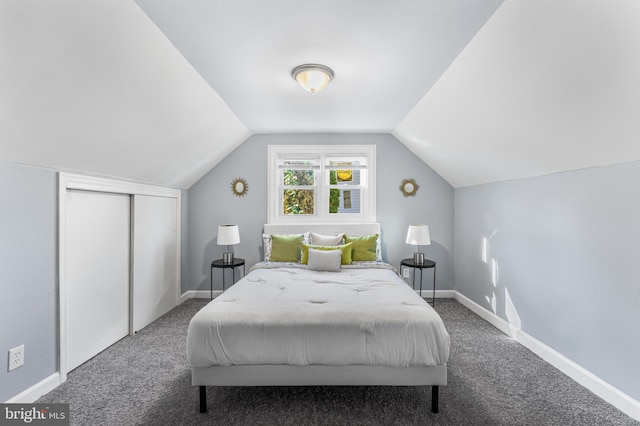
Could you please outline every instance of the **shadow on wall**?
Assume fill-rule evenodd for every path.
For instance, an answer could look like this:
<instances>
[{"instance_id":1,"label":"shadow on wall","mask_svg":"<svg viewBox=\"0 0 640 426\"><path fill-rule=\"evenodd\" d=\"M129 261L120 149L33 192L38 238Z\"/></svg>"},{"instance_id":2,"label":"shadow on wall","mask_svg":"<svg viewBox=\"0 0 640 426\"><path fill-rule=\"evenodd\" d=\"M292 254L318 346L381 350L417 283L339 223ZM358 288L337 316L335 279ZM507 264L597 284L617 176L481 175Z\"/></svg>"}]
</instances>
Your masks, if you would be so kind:
<instances>
[{"instance_id":1,"label":"shadow on wall","mask_svg":"<svg viewBox=\"0 0 640 426\"><path fill-rule=\"evenodd\" d=\"M501 317L506 317L512 332L522 328L521 320L516 308L510 295L506 284L500 284L500 267L498 259L491 255L491 242L498 232L495 228L488 237L483 237L480 252L481 261L485 264L490 284L487 289L487 294L485 294L486 308L495 314ZM505 292L501 293L502 289Z\"/></svg>"},{"instance_id":2,"label":"shadow on wall","mask_svg":"<svg viewBox=\"0 0 640 426\"><path fill-rule=\"evenodd\" d=\"M445 282L447 277L453 276L453 266L449 259L452 259L452 255L448 249L437 241L432 240L430 245L425 247L424 251L425 253L425 257L436 262L438 274L436 278L436 289L440 289L444 290L453 288L452 282ZM413 257L413 251L410 256Z\"/></svg>"}]
</instances>

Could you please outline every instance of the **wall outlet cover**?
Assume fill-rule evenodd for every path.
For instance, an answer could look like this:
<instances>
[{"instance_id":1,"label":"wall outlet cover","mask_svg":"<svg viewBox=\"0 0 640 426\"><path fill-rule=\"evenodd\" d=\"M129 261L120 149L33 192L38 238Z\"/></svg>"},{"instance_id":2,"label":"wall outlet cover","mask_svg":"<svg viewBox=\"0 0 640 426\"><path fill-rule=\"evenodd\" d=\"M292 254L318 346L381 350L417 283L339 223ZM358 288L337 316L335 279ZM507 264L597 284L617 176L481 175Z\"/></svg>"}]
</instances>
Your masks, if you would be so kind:
<instances>
[{"instance_id":1,"label":"wall outlet cover","mask_svg":"<svg viewBox=\"0 0 640 426\"><path fill-rule=\"evenodd\" d=\"M9 350L8 365L8 371L11 371L15 369L24 365L24 344L15 348Z\"/></svg>"}]
</instances>

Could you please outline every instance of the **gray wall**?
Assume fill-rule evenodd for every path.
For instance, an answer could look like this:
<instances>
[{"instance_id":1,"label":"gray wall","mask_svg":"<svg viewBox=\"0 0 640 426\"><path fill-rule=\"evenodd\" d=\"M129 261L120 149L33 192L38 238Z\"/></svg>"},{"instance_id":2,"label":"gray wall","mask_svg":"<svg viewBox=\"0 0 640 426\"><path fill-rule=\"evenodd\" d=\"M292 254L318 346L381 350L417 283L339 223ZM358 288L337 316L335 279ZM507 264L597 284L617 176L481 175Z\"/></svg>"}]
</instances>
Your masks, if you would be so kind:
<instances>
[{"instance_id":1,"label":"gray wall","mask_svg":"<svg viewBox=\"0 0 640 426\"><path fill-rule=\"evenodd\" d=\"M0 403L5 401L53 374L57 371L56 338L57 308L57 177L55 172L45 169L16 165L0 162L0 259ZM25 365L11 372L7 372L8 350L23 344L25 345Z\"/></svg>"},{"instance_id":2,"label":"gray wall","mask_svg":"<svg viewBox=\"0 0 640 426\"><path fill-rule=\"evenodd\" d=\"M640 331L640 188L640 161L617 165L569 172L528 179L463 188L455 190L455 264L456 290L519 327L527 333L632 397L640 401ZM483 239L487 239L486 263L482 258Z\"/></svg>"},{"instance_id":3,"label":"gray wall","mask_svg":"<svg viewBox=\"0 0 640 426\"><path fill-rule=\"evenodd\" d=\"M383 258L398 268L401 258L411 257L415 247L406 245L405 241L408 225L414 223L425 223L429 225L433 245L423 248L425 256L437 262L437 288L444 289L453 289L453 188L390 134L270 134L252 136L215 167L189 190L189 245L191 290L208 290L210 286L210 262L221 257L227 246L216 246L217 226L226 223L239 224L242 243L233 247L237 257L245 258L249 267L262 259L262 231L267 219L267 146L278 144L375 144L377 148L377 220L382 226ZM230 190L231 181L239 176L247 180L250 189L245 197L235 197ZM415 197L404 197L399 189L402 179L414 178L420 187ZM214 270L214 289L222 289L222 271ZM430 275L425 271L425 280L430 283ZM232 279L227 272L227 284Z\"/></svg>"}]
</instances>

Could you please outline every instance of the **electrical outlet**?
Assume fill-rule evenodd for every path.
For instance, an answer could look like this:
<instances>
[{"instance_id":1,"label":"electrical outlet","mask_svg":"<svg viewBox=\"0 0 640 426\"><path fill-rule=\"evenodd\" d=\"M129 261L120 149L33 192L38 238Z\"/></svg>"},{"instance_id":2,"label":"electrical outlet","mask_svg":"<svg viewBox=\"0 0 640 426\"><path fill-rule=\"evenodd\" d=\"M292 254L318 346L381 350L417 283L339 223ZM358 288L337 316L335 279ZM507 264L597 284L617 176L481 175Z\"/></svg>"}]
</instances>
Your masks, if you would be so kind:
<instances>
[{"instance_id":1,"label":"electrical outlet","mask_svg":"<svg viewBox=\"0 0 640 426\"><path fill-rule=\"evenodd\" d=\"M24 365L24 345L22 345L17 347L10 350L9 351L8 371L11 371L15 369Z\"/></svg>"},{"instance_id":2,"label":"electrical outlet","mask_svg":"<svg viewBox=\"0 0 640 426\"><path fill-rule=\"evenodd\" d=\"M411 270L408 268L404 268L402 274L404 278L410 278L411 276Z\"/></svg>"}]
</instances>

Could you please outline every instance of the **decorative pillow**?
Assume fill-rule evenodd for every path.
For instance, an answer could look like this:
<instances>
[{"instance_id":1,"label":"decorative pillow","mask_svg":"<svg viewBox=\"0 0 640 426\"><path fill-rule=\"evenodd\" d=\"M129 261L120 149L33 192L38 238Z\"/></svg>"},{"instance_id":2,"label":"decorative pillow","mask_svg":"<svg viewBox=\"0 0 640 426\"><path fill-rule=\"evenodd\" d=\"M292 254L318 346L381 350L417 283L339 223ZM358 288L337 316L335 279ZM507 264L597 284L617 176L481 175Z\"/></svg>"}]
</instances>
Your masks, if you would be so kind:
<instances>
[{"instance_id":1,"label":"decorative pillow","mask_svg":"<svg viewBox=\"0 0 640 426\"><path fill-rule=\"evenodd\" d=\"M293 234L291 235L271 235L271 240L272 244L270 256L268 258L269 261L278 262L299 262L301 253L301 246L303 239L303 234Z\"/></svg>"},{"instance_id":2,"label":"decorative pillow","mask_svg":"<svg viewBox=\"0 0 640 426\"><path fill-rule=\"evenodd\" d=\"M315 233L311 231L310 235L311 239L310 244L324 246L334 246L342 244L344 237L344 232L333 236L328 236Z\"/></svg>"},{"instance_id":3,"label":"decorative pillow","mask_svg":"<svg viewBox=\"0 0 640 426\"><path fill-rule=\"evenodd\" d=\"M349 236L345 235L345 243L353 243L352 257L352 261L378 261L377 248L378 233L373 235L359 236Z\"/></svg>"},{"instance_id":4,"label":"decorative pillow","mask_svg":"<svg viewBox=\"0 0 640 426\"><path fill-rule=\"evenodd\" d=\"M262 234L263 242L264 256L264 260L268 260L269 259L271 255L272 245L272 238L271 234Z\"/></svg>"},{"instance_id":5,"label":"decorative pillow","mask_svg":"<svg viewBox=\"0 0 640 426\"><path fill-rule=\"evenodd\" d=\"M308 268L312 270L323 271L336 272L340 271L341 266L342 250L319 250L312 248L308 248Z\"/></svg>"},{"instance_id":6,"label":"decorative pillow","mask_svg":"<svg viewBox=\"0 0 640 426\"><path fill-rule=\"evenodd\" d=\"M337 249L341 251L341 265L347 265L352 263L352 244L347 244L335 246L327 246L311 245L302 243L302 251L301 264L308 264L308 254L310 249L321 250L325 251Z\"/></svg>"},{"instance_id":7,"label":"decorative pillow","mask_svg":"<svg viewBox=\"0 0 640 426\"><path fill-rule=\"evenodd\" d=\"M264 255L264 260L270 260L272 249L272 235L270 234L262 234L263 241ZM308 243L310 238L309 232L308 232L304 234L303 235L303 241L304 243ZM293 235L297 235L299 234L295 234Z\"/></svg>"}]
</instances>

